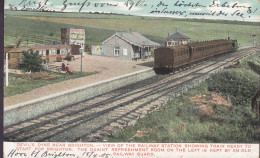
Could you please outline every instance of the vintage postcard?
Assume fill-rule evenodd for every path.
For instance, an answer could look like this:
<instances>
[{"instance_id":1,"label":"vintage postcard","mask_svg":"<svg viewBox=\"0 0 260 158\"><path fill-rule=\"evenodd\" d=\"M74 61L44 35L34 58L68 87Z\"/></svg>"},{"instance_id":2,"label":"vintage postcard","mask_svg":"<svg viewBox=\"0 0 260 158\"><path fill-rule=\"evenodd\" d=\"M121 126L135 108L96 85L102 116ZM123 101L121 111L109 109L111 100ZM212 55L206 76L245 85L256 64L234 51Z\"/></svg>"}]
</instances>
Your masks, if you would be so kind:
<instances>
[{"instance_id":1,"label":"vintage postcard","mask_svg":"<svg viewBox=\"0 0 260 158\"><path fill-rule=\"evenodd\" d=\"M260 0L95 0L5 0L4 9L4 117L4 151L3 158L21 158L25 157L36 158L120 158L182 158L233 157L258 158L259 154L260 74Z\"/></svg>"}]
</instances>

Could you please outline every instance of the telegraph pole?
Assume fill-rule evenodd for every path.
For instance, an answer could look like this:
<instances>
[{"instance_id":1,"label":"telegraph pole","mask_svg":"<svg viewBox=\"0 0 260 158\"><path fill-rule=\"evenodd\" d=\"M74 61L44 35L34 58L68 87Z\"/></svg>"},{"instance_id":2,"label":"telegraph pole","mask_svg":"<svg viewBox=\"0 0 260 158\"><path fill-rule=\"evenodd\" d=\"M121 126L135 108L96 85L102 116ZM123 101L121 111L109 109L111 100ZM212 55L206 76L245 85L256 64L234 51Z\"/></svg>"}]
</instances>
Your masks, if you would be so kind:
<instances>
[{"instance_id":1,"label":"telegraph pole","mask_svg":"<svg viewBox=\"0 0 260 158\"><path fill-rule=\"evenodd\" d=\"M81 75L82 73L82 62L83 50L85 49L81 50Z\"/></svg>"},{"instance_id":2,"label":"telegraph pole","mask_svg":"<svg viewBox=\"0 0 260 158\"><path fill-rule=\"evenodd\" d=\"M6 86L7 88L9 84L8 79L8 60L9 56L8 58L9 55L7 51L6 56Z\"/></svg>"}]
</instances>

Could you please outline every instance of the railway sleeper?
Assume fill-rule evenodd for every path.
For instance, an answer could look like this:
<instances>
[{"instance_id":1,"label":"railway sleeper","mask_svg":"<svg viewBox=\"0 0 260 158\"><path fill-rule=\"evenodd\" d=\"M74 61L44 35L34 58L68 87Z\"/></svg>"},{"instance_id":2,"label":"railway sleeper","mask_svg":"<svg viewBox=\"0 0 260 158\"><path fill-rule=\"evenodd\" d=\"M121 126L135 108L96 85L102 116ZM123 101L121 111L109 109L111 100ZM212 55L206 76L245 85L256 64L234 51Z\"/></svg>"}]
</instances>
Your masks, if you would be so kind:
<instances>
[{"instance_id":1,"label":"railway sleeper","mask_svg":"<svg viewBox=\"0 0 260 158\"><path fill-rule=\"evenodd\" d=\"M108 126L110 125L106 126L101 130L103 130L109 132L109 135L114 135L119 129L120 128L113 126Z\"/></svg>"},{"instance_id":2,"label":"railway sleeper","mask_svg":"<svg viewBox=\"0 0 260 158\"><path fill-rule=\"evenodd\" d=\"M122 125L116 122L114 122L110 124L112 127L117 128L122 128Z\"/></svg>"},{"instance_id":3,"label":"railway sleeper","mask_svg":"<svg viewBox=\"0 0 260 158\"><path fill-rule=\"evenodd\" d=\"M123 120L121 121L129 122L132 120L126 117L125 117L121 119Z\"/></svg>"},{"instance_id":4,"label":"railway sleeper","mask_svg":"<svg viewBox=\"0 0 260 158\"><path fill-rule=\"evenodd\" d=\"M108 136L113 134L112 133L111 131L104 130L100 130L102 131L98 132L99 135L103 137L103 138Z\"/></svg>"},{"instance_id":5,"label":"railway sleeper","mask_svg":"<svg viewBox=\"0 0 260 158\"><path fill-rule=\"evenodd\" d=\"M122 126L127 126L127 122L123 120L117 120L116 122Z\"/></svg>"}]
</instances>

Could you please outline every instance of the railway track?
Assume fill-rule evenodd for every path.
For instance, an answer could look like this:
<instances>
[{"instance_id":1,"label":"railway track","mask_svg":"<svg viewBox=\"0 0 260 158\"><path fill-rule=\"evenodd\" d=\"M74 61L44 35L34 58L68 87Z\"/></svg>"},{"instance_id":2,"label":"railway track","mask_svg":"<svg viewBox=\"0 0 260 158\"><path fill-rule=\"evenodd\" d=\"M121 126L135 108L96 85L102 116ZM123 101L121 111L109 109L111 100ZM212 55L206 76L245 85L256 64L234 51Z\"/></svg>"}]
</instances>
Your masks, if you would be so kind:
<instances>
[{"instance_id":1,"label":"railway track","mask_svg":"<svg viewBox=\"0 0 260 158\"><path fill-rule=\"evenodd\" d=\"M87 142L104 141L107 136L112 134L122 127L135 124L138 119L143 117L148 113L158 108L170 100L191 88L195 86L201 81L207 78L209 74L217 72L225 66L227 66L236 62L244 57L260 51L260 48L251 48L249 49L240 50L236 53L224 54L216 58L212 58L192 66L186 70L178 72L173 75L159 75L137 83L98 96L70 106L21 123L6 127L4 130L4 140L9 141L22 142L26 141L49 142L76 142L74 141Z\"/></svg>"}]
</instances>

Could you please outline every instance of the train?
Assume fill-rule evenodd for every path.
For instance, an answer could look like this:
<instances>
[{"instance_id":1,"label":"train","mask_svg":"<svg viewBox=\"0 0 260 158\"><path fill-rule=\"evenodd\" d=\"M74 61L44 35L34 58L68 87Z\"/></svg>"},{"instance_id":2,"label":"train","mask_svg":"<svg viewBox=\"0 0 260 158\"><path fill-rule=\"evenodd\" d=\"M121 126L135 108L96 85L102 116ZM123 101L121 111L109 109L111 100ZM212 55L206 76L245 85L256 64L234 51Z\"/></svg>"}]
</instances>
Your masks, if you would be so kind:
<instances>
[{"instance_id":1,"label":"train","mask_svg":"<svg viewBox=\"0 0 260 158\"><path fill-rule=\"evenodd\" d=\"M168 47L161 47L154 50L154 68L157 73L174 72L179 69L191 64L211 57L229 52L233 52L237 50L238 48L238 43L236 39L232 39L228 38L229 39L221 39L209 41L197 42L190 43L185 45L181 45Z\"/></svg>"}]
</instances>

